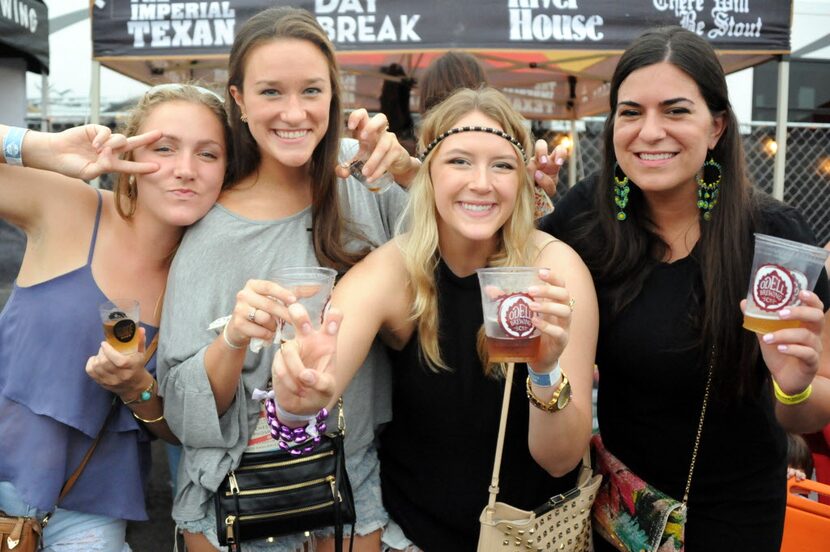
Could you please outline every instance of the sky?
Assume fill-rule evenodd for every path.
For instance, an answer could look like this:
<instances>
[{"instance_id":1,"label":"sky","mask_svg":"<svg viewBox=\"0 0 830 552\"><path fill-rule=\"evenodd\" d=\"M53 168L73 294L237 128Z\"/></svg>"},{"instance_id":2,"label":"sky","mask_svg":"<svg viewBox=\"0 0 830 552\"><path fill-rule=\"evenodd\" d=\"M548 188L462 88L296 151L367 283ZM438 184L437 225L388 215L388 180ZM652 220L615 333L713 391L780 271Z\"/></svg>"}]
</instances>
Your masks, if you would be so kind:
<instances>
[{"instance_id":1,"label":"sky","mask_svg":"<svg viewBox=\"0 0 830 552\"><path fill-rule=\"evenodd\" d=\"M88 97L90 93L91 71L91 41L90 21L86 19L52 34L50 38L50 85L54 91L65 92L70 96ZM792 49L796 50L826 34L830 28L830 0L795 0L795 17L792 35ZM102 67L101 72L101 95L103 99L117 101L137 96L146 90L147 86ZM89 8L89 0L46 0L51 18L68 13ZM752 84L751 71L745 71L728 79L732 97L743 97L747 87L750 92ZM27 96L32 97L40 96L41 76L29 73L27 77ZM808 56L830 59L830 46ZM706 0L707 4L713 0Z\"/></svg>"}]
</instances>

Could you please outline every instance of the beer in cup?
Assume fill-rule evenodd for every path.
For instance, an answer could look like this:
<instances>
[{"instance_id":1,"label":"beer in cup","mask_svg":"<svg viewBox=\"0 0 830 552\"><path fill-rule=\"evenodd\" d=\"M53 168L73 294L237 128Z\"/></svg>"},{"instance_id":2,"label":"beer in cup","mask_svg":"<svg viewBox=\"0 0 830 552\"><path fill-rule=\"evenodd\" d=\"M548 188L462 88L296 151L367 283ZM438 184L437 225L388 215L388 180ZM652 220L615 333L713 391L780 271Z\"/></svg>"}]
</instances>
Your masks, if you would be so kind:
<instances>
[{"instance_id":1,"label":"beer in cup","mask_svg":"<svg viewBox=\"0 0 830 552\"><path fill-rule=\"evenodd\" d=\"M477 270L480 285L487 349L490 362L530 362L538 356L541 335L538 329L533 326L531 320L534 314L529 305L533 300L527 290L531 286L544 284L538 277L538 269L533 267L498 267Z\"/></svg>"},{"instance_id":2,"label":"beer in cup","mask_svg":"<svg viewBox=\"0 0 830 552\"><path fill-rule=\"evenodd\" d=\"M799 292L806 289L812 291L828 254L826 250L805 244L767 235L755 233L755 248L743 325L744 329L763 334L781 329L801 326L799 321L781 319L778 314L782 309L800 305Z\"/></svg>"},{"instance_id":3,"label":"beer in cup","mask_svg":"<svg viewBox=\"0 0 830 552\"><path fill-rule=\"evenodd\" d=\"M105 339L115 350L123 354L132 354L138 352L139 338L138 328L140 318L139 302L132 299L116 299L100 304L99 309Z\"/></svg>"}]
</instances>

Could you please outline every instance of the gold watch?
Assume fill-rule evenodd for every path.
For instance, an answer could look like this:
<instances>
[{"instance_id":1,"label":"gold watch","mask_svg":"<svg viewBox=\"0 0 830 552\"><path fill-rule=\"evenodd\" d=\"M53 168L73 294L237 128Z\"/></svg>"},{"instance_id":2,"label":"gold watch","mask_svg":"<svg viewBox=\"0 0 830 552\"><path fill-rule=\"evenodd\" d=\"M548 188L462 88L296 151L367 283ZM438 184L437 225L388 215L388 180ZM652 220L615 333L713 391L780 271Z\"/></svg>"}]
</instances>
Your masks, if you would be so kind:
<instances>
[{"instance_id":1,"label":"gold watch","mask_svg":"<svg viewBox=\"0 0 830 552\"><path fill-rule=\"evenodd\" d=\"M527 378L526 385L526 391L529 402L535 407L547 412L556 412L562 410L569 404L571 396L571 385L566 375L562 371L562 377L559 385L548 402L543 402L534 394L532 390L530 377Z\"/></svg>"}]
</instances>

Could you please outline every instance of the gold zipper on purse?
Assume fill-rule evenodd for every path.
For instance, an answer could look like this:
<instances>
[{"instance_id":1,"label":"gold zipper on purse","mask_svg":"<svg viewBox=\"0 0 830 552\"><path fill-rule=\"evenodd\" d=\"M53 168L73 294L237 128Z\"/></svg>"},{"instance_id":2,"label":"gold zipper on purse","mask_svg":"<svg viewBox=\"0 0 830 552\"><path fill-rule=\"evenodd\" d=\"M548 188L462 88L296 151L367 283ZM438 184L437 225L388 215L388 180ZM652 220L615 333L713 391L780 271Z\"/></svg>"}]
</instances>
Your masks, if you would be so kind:
<instances>
[{"instance_id":1,"label":"gold zipper on purse","mask_svg":"<svg viewBox=\"0 0 830 552\"><path fill-rule=\"evenodd\" d=\"M312 455L307 457L303 456L293 459L276 462L261 464L254 464L246 466L241 466L234 471L239 472L260 469L266 469L294 465L308 462L334 455L334 451L328 451Z\"/></svg>"},{"instance_id":2,"label":"gold zipper on purse","mask_svg":"<svg viewBox=\"0 0 830 552\"><path fill-rule=\"evenodd\" d=\"M228 497L238 494L240 496L247 496L283 492L307 487L327 482L334 488L334 484L335 480L334 476L330 476L313 480L285 486L246 490L240 490L235 476L232 472L229 476L229 482L230 490L225 492L225 496Z\"/></svg>"}]
</instances>

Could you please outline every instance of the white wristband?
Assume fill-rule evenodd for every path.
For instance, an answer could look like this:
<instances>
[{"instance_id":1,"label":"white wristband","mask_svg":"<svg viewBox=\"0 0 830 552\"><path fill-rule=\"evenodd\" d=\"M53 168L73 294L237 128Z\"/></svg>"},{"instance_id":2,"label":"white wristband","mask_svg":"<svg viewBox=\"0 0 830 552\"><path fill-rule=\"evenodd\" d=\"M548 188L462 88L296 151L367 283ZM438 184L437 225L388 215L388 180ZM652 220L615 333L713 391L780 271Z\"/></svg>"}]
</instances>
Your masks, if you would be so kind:
<instances>
[{"instance_id":1,"label":"white wristband","mask_svg":"<svg viewBox=\"0 0 830 552\"><path fill-rule=\"evenodd\" d=\"M228 323L226 323L223 328L222 332L222 336L225 343L227 347L233 350L239 350L244 349L245 345L238 345L232 342L228 336L227 331Z\"/></svg>"},{"instance_id":2,"label":"white wristband","mask_svg":"<svg viewBox=\"0 0 830 552\"><path fill-rule=\"evenodd\" d=\"M274 402L276 409L277 418L280 422L285 424L308 423L313 423L316 417L315 415L300 415L284 411L274 397Z\"/></svg>"},{"instance_id":3,"label":"white wristband","mask_svg":"<svg viewBox=\"0 0 830 552\"><path fill-rule=\"evenodd\" d=\"M3 153L7 164L14 166L23 166L22 157L22 143L25 135L29 130L28 128L14 127L8 127L7 132L3 139Z\"/></svg>"},{"instance_id":4,"label":"white wristband","mask_svg":"<svg viewBox=\"0 0 830 552\"><path fill-rule=\"evenodd\" d=\"M557 360L552 371L548 373L540 373L533 371L529 364L527 365L528 375L532 383L541 387L552 387L558 383L561 377L561 372L562 372L559 360Z\"/></svg>"}]
</instances>

